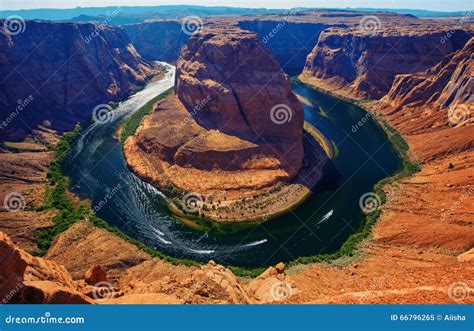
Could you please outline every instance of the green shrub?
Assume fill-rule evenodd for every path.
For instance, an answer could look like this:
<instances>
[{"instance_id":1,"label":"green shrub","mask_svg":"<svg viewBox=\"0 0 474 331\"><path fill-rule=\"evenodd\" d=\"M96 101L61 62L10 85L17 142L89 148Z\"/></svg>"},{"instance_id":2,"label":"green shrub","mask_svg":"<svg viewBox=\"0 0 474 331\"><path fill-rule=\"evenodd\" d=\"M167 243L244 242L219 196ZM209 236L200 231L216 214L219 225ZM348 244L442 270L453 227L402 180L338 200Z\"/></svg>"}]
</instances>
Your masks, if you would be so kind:
<instances>
[{"instance_id":1,"label":"green shrub","mask_svg":"<svg viewBox=\"0 0 474 331\"><path fill-rule=\"evenodd\" d=\"M120 124L120 133L119 142L123 145L127 138L134 134L144 117L150 113L153 109L154 104L158 101L166 97L171 93L173 89L171 88L152 99L126 119Z\"/></svg>"}]
</instances>

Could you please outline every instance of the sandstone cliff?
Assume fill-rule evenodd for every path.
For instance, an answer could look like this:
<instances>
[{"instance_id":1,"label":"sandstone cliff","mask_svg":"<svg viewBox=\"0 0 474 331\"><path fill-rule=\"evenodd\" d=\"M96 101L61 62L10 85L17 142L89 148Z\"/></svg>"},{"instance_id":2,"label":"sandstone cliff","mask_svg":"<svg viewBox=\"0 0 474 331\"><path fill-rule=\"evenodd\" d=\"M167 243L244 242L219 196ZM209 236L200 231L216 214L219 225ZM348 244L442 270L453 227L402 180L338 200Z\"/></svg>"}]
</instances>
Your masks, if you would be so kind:
<instances>
[{"instance_id":1,"label":"sandstone cliff","mask_svg":"<svg viewBox=\"0 0 474 331\"><path fill-rule=\"evenodd\" d=\"M208 130L213 130L245 140L263 147L270 145L275 149L274 156L282 163L287 163L292 169L288 170L292 175L299 169L303 155L302 150L303 111L291 89L290 82L268 50L259 43L255 34L235 28L217 28L213 30L207 29L201 33L193 35L183 49L177 64L177 76L175 88L177 96L199 125ZM196 100L209 100L203 107L197 107ZM282 113L284 123L279 122L279 109ZM254 151L251 155L257 155L259 151ZM181 152L186 154L186 148ZM284 153L288 155L283 159Z\"/></svg>"},{"instance_id":2,"label":"sandstone cliff","mask_svg":"<svg viewBox=\"0 0 474 331\"><path fill-rule=\"evenodd\" d=\"M0 232L0 298L4 301L1 303L47 303L51 304L58 303L93 303L94 301L77 291L77 287L74 283L71 277L65 268L51 261L33 257L19 248L2 232Z\"/></svg>"},{"instance_id":3,"label":"sandstone cliff","mask_svg":"<svg viewBox=\"0 0 474 331\"><path fill-rule=\"evenodd\" d=\"M407 117L421 116L423 120L419 120L416 125L411 125L410 134L416 130L421 131L432 130L441 127L446 127L458 125L468 125L470 118L469 113L474 110L474 82L473 78L474 72L473 58L474 50L474 38L471 38L463 48L449 55L436 65L423 72L413 74L397 75L390 90L382 100L382 104L390 106L390 114L397 113L398 121L407 120ZM422 107L426 110L421 114L415 115L417 107Z\"/></svg>"},{"instance_id":4,"label":"sandstone cliff","mask_svg":"<svg viewBox=\"0 0 474 331\"><path fill-rule=\"evenodd\" d=\"M139 53L146 59L152 61L158 60L168 62L175 62L178 58L181 47L185 44L189 36L183 31L181 21L168 20L166 21L162 21L141 23L125 25L123 27L130 37L131 41Z\"/></svg>"},{"instance_id":5,"label":"sandstone cliff","mask_svg":"<svg viewBox=\"0 0 474 331\"><path fill-rule=\"evenodd\" d=\"M293 15L289 13L285 16L279 18L281 19L250 19L237 22L238 25L243 29L255 32L259 37L261 41L271 52L273 56L279 63L285 71L291 75L299 74L303 70L307 55L315 45L321 32L329 26L336 25L338 23L321 22L291 21Z\"/></svg>"},{"instance_id":6,"label":"sandstone cliff","mask_svg":"<svg viewBox=\"0 0 474 331\"><path fill-rule=\"evenodd\" d=\"M208 205L208 210L223 208L228 211L214 216L232 220L237 218L223 215L238 212L238 219L265 214L267 208L260 202L261 208L252 207L246 212L242 207L235 209L231 202L240 203L242 198L257 195L280 183L291 180L301 168L304 155L303 138L303 111L296 97L292 92L290 82L268 50L259 43L256 34L242 30L237 27L209 26L202 31L193 35L185 46L177 63L176 94L157 104L153 113L145 118L135 135L127 140L124 147L128 164L138 175L147 180L165 186L169 184L182 190L200 195L204 201L206 196L214 196L211 200L228 200L222 205ZM324 159L322 149L312 148L315 173L318 179L321 174L320 164ZM287 196L304 195L303 190L294 188Z\"/></svg>"},{"instance_id":7,"label":"sandstone cliff","mask_svg":"<svg viewBox=\"0 0 474 331\"><path fill-rule=\"evenodd\" d=\"M308 56L302 76L303 80L312 80L312 83L324 89L332 89L337 94L359 99L378 99L384 96L390 89L396 75L420 72L432 67L449 54L462 48L470 36L470 32L460 29L455 30L449 38L442 42L443 38L450 33L452 26L433 26L417 25L399 29L393 26L385 27L381 26L373 31L367 31L361 28L331 28L324 31L320 36L317 44Z\"/></svg>"},{"instance_id":8,"label":"sandstone cliff","mask_svg":"<svg viewBox=\"0 0 474 331\"><path fill-rule=\"evenodd\" d=\"M17 35L11 35L2 30L0 36L0 114L2 121L13 116L13 120L2 131L2 139L8 134L11 138L21 138L38 124L42 123L60 130L71 130L75 123L88 121L93 109L96 105L118 100L128 95L134 86L144 84L147 77L153 73L152 65L139 55L122 29L113 27L99 28L92 24L59 23L27 21L27 27L24 32ZM28 104L18 110L17 107L28 100Z\"/></svg>"}]
</instances>

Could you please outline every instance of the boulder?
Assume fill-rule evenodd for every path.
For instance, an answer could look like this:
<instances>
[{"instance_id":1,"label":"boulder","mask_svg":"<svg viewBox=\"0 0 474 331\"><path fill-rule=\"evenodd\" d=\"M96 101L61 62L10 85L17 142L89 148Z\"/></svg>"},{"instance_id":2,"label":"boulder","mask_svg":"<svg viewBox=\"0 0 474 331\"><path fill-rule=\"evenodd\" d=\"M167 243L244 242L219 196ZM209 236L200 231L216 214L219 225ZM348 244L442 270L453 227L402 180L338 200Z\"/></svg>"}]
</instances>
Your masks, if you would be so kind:
<instances>
[{"instance_id":1,"label":"boulder","mask_svg":"<svg viewBox=\"0 0 474 331\"><path fill-rule=\"evenodd\" d=\"M95 285L102 282L108 282L107 275L103 268L99 265L95 265L86 271L85 276L85 282L91 285Z\"/></svg>"}]
</instances>

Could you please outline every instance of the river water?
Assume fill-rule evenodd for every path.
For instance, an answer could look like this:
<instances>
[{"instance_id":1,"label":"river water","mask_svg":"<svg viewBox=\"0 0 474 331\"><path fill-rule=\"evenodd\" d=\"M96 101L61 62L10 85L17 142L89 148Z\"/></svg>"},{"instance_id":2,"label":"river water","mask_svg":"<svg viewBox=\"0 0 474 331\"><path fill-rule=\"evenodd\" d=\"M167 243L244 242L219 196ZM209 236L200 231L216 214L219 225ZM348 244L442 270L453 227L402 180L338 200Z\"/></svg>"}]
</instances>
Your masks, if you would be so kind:
<instances>
[{"instance_id":1,"label":"river water","mask_svg":"<svg viewBox=\"0 0 474 331\"><path fill-rule=\"evenodd\" d=\"M71 152L64 163L64 173L70 177L70 189L82 198L91 200L97 215L132 237L171 256L205 261L212 259L222 264L250 267L266 266L298 257L336 251L351 233L355 232L364 216L359 203L360 197L373 189L373 185L383 178L390 176L401 167L401 161L384 133L363 109L348 102L342 101L316 91L297 81L292 82L294 91L309 100L313 105L304 105L305 119L321 131L335 146L336 155L331 166L327 169L324 181L319 184L314 194L294 211L263 224L214 228L204 231L189 227L173 217L159 199L161 192L138 178L126 167L120 143L114 138L114 133L123 118L137 110L152 98L174 85L174 67L168 65L169 71L163 80L148 84L146 88L120 104L114 112L113 118L105 123L94 123L84 130L73 146ZM360 120L363 126L353 126Z\"/></svg>"}]
</instances>

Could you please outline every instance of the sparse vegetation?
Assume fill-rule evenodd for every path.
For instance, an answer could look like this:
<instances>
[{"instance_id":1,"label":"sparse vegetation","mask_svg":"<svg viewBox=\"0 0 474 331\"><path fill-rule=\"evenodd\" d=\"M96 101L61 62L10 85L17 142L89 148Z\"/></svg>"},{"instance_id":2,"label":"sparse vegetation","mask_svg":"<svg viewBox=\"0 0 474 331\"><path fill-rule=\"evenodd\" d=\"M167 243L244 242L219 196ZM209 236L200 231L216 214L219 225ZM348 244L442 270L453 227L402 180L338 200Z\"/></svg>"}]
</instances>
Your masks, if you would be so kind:
<instances>
[{"instance_id":1,"label":"sparse vegetation","mask_svg":"<svg viewBox=\"0 0 474 331\"><path fill-rule=\"evenodd\" d=\"M50 246L52 241L56 235L66 230L77 221L85 218L88 212L88 207L84 202L76 206L66 195L68 188L68 179L61 173L61 163L71 148L71 144L75 141L81 130L80 126L76 126L74 130L68 133L64 134L57 144L55 157L51 163L47 175L47 186L45 192L45 199L43 205L37 209L42 210L56 209L58 213L53 219L54 225L47 229L40 231L37 238L37 243L39 250L38 255L42 256L46 253Z\"/></svg>"},{"instance_id":2,"label":"sparse vegetation","mask_svg":"<svg viewBox=\"0 0 474 331\"><path fill-rule=\"evenodd\" d=\"M68 178L62 174L61 164L80 132L80 127L76 127L72 132L64 134L55 148L56 154L47 174L48 181L44 205L36 209L39 210L57 209L58 213L53 219L54 226L40 232L37 239L39 250L39 255L44 255L51 245L52 240L59 234L65 231L74 223L81 220L88 220L97 227L105 229L139 248L154 257L160 258L173 264L198 265L203 263L194 260L175 258L147 246L141 242L130 237L115 227L93 214L90 206L87 202L75 203L67 196ZM381 214L380 209L365 217L357 231L348 237L340 249L332 253L300 257L290 262L289 266L297 264L306 264L318 262L330 262L342 257L353 256L356 252L361 242L370 236L372 227L377 221ZM403 167L398 173L391 177L379 181L374 187L374 192L380 197L382 204L386 201L384 186L402 178L409 176L421 170L420 166L408 158L408 145L400 133L383 122L379 121L382 128L387 132L387 136L403 159ZM168 95L171 89L156 97L123 122L121 126L120 142L123 143L138 127L144 116L151 112L154 103ZM266 268L251 268L227 266L233 273L240 277L255 277L262 273ZM179 205L178 200L186 193L170 185L160 188ZM283 187L275 187L270 194L280 191ZM256 197L250 197L248 201L254 201ZM216 208L211 199L212 209ZM218 199L217 206L222 202ZM254 208L260 208L257 203ZM224 195L223 200L227 200Z\"/></svg>"},{"instance_id":3,"label":"sparse vegetation","mask_svg":"<svg viewBox=\"0 0 474 331\"><path fill-rule=\"evenodd\" d=\"M331 262L342 257L352 257L356 252L361 242L370 237L372 228L377 221L381 214L381 207L379 209L370 214L366 215L360 225L358 231L350 235L340 248L336 252L327 254L322 254L310 256L300 257L289 263L290 266L298 264L307 264L319 262ZM374 193L378 195L381 201L381 206L386 202L386 195L383 187L396 181L410 176L417 172L421 171L421 167L416 163L410 160L408 156L408 144L397 130L391 127L385 122L379 121L380 125L387 133L388 138L391 142L401 157L403 161L401 170L392 176L381 180L374 186Z\"/></svg>"},{"instance_id":4,"label":"sparse vegetation","mask_svg":"<svg viewBox=\"0 0 474 331\"><path fill-rule=\"evenodd\" d=\"M137 111L127 118L120 124L119 131L120 132L119 139L120 143L123 145L127 138L134 134L144 117L149 114L152 110L155 103L160 100L164 98L170 94L173 88L168 89L168 90L152 99Z\"/></svg>"}]
</instances>

